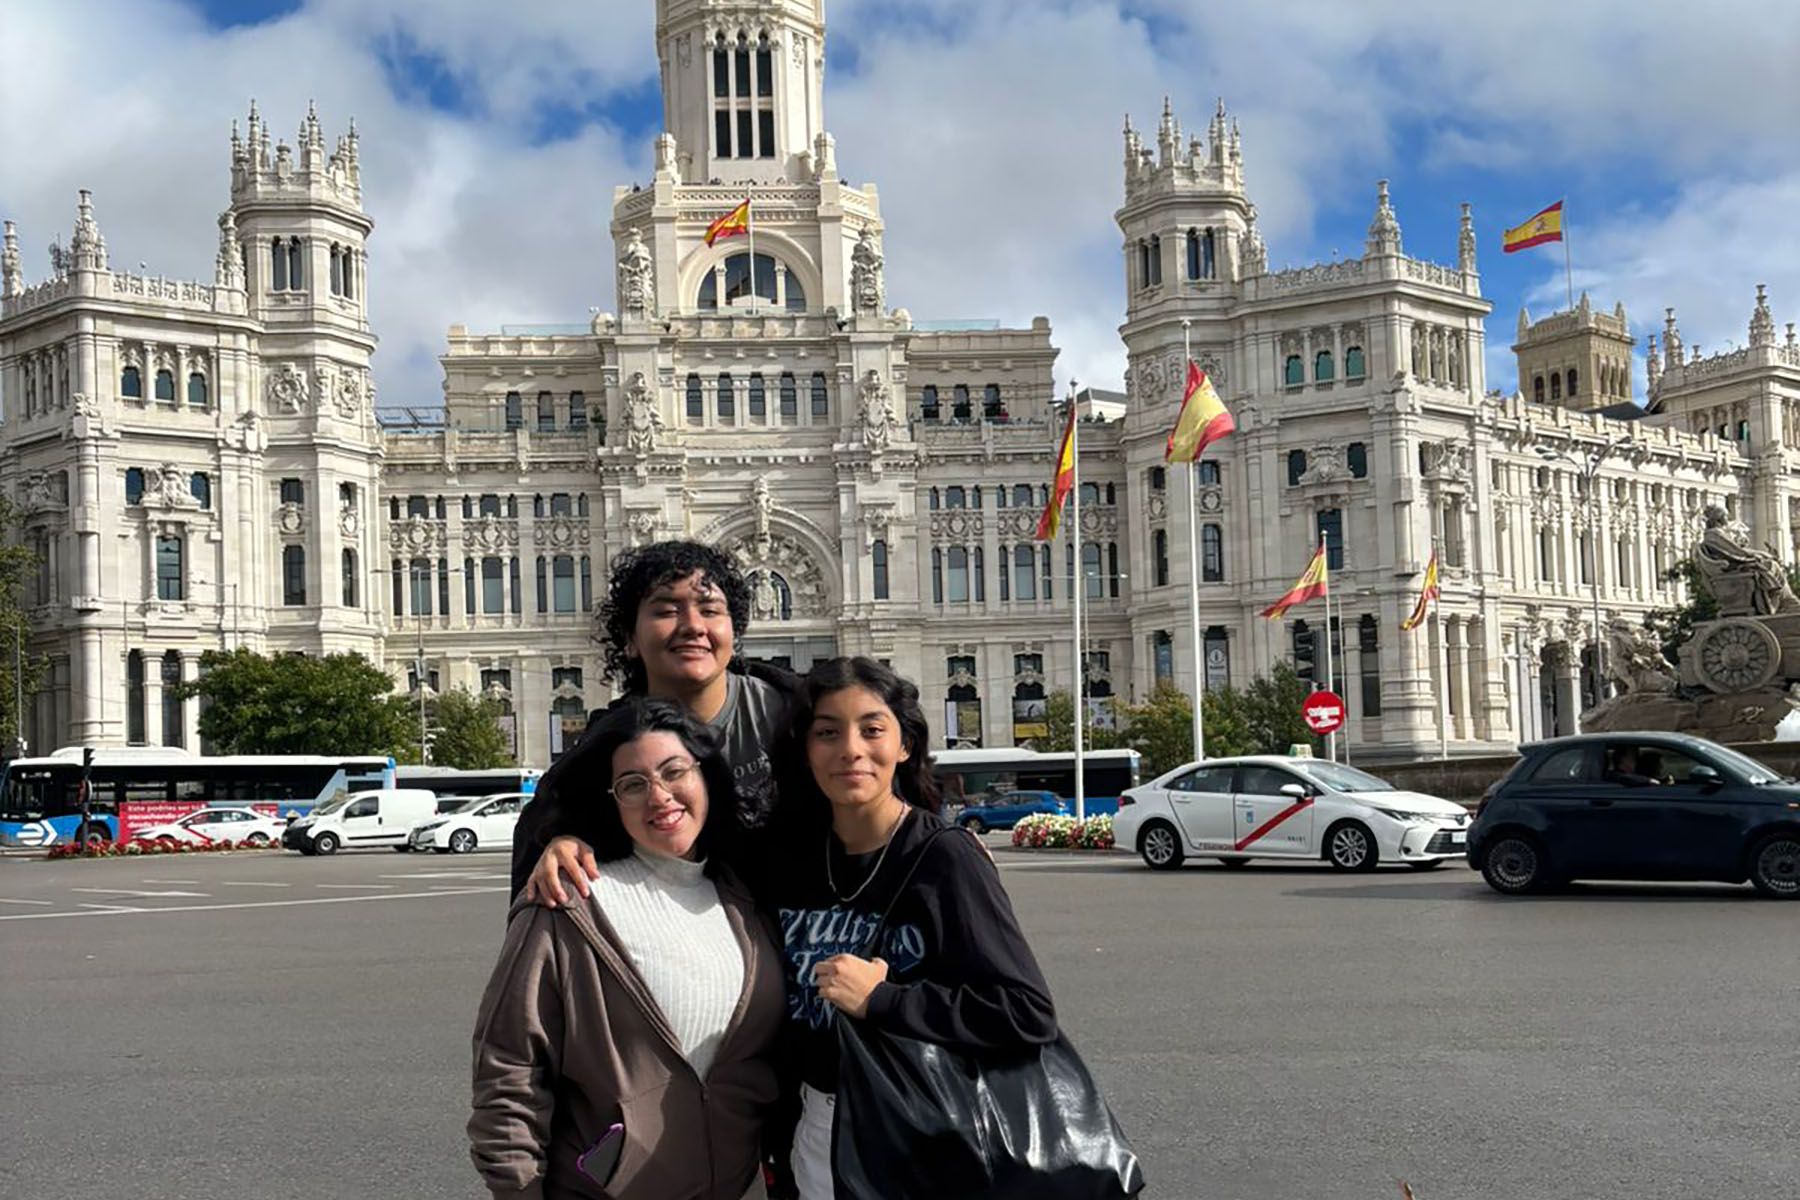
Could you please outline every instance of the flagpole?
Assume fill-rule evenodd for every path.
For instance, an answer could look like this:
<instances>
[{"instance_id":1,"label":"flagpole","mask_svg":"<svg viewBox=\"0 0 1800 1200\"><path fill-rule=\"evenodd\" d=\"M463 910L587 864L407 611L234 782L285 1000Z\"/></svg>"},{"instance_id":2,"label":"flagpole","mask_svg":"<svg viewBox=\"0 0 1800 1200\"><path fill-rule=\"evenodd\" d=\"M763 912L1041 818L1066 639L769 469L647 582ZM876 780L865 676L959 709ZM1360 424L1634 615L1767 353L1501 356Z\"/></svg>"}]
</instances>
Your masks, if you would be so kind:
<instances>
[{"instance_id":1,"label":"flagpole","mask_svg":"<svg viewBox=\"0 0 1800 1200\"><path fill-rule=\"evenodd\" d=\"M1440 758L1447 761L1450 718L1449 704L1450 674L1447 637L1441 611L1442 583L1440 578L1437 594L1432 598L1432 615L1437 628L1437 647L1436 655L1441 681L1439 689ZM1433 539L1433 558L1437 558L1439 551L1438 543Z\"/></svg>"},{"instance_id":2,"label":"flagpole","mask_svg":"<svg viewBox=\"0 0 1800 1200\"><path fill-rule=\"evenodd\" d=\"M1198 460L1190 460L1188 464L1189 495L1188 534L1190 595L1189 599L1190 629L1194 675L1194 689L1192 709L1192 749L1195 762L1204 760L1204 700L1206 689L1204 651L1198 607L1200 574L1198 556ZM1185 317L1182 321L1184 344L1184 375L1191 361L1191 319Z\"/></svg>"},{"instance_id":3,"label":"flagpole","mask_svg":"<svg viewBox=\"0 0 1800 1200\"><path fill-rule=\"evenodd\" d=\"M1345 718L1342 736L1340 742L1343 762L1347 765L1351 763L1351 746L1349 712L1347 693L1348 679L1341 681L1346 689L1341 695L1343 700L1342 710ZM1347 638L1343 616L1342 597L1339 593L1337 601L1338 630L1340 642L1340 652L1347 651L1347 646L1342 644ZM1331 595L1328 590L1328 605ZM1346 565L1345 574L1349 574ZM1330 615L1328 606L1328 624ZM1349 664L1346 660L1346 672Z\"/></svg>"},{"instance_id":4,"label":"flagpole","mask_svg":"<svg viewBox=\"0 0 1800 1200\"><path fill-rule=\"evenodd\" d=\"M752 301L750 315L754 317L757 313L759 299L754 238L755 221L753 211L753 184L746 184L745 215L749 249L749 280Z\"/></svg>"},{"instance_id":5,"label":"flagpole","mask_svg":"<svg viewBox=\"0 0 1800 1200\"><path fill-rule=\"evenodd\" d=\"M1070 512L1070 535L1074 567L1071 580L1074 644L1074 685L1073 744L1074 748L1075 816L1077 821L1085 821L1085 776L1083 759L1085 714L1084 690L1085 666L1081 632L1084 584L1079 509L1080 488L1078 442L1079 417L1077 407L1076 381L1071 378L1069 391L1070 419L1069 433L1071 469Z\"/></svg>"},{"instance_id":6,"label":"flagpole","mask_svg":"<svg viewBox=\"0 0 1800 1200\"><path fill-rule=\"evenodd\" d=\"M1561 236L1565 249L1565 274L1569 309L1572 313L1575 308L1572 284L1572 260L1570 246L1567 209L1565 205L1560 214L1559 221Z\"/></svg>"},{"instance_id":7,"label":"flagpole","mask_svg":"<svg viewBox=\"0 0 1800 1200\"><path fill-rule=\"evenodd\" d=\"M1331 590L1329 579L1328 543L1326 537L1320 536L1319 553L1322 557L1322 575L1325 585L1324 655L1325 663L1325 691L1334 691L1333 646L1331 627ZM1328 732L1325 736L1325 747L1328 760L1336 762L1335 735Z\"/></svg>"}]
</instances>

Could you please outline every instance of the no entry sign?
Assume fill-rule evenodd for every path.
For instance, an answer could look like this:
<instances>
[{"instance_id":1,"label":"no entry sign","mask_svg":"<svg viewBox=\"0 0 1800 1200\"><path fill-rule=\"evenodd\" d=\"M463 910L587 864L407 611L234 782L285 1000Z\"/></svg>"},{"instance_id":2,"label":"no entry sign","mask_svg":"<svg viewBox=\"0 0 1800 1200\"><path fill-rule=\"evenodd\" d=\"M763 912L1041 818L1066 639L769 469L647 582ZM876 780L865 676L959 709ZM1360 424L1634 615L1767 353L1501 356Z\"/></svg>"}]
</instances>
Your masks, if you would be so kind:
<instances>
[{"instance_id":1,"label":"no entry sign","mask_svg":"<svg viewBox=\"0 0 1800 1200\"><path fill-rule=\"evenodd\" d=\"M1320 690L1310 694L1304 702L1302 712L1303 718L1310 729L1317 734L1330 734L1344 725L1345 711L1343 698L1332 692Z\"/></svg>"}]
</instances>

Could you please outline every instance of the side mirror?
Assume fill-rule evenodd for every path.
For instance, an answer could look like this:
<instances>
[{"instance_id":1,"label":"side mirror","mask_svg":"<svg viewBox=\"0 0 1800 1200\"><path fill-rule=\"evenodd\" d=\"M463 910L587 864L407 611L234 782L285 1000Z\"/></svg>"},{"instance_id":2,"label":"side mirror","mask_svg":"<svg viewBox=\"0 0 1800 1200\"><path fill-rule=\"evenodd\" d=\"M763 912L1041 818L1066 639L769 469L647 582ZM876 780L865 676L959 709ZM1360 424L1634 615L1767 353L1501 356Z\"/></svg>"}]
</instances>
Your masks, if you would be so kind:
<instances>
[{"instance_id":1,"label":"side mirror","mask_svg":"<svg viewBox=\"0 0 1800 1200\"><path fill-rule=\"evenodd\" d=\"M1298 783L1284 784L1280 789L1280 794L1298 799L1304 799L1310 794L1309 789Z\"/></svg>"},{"instance_id":2,"label":"side mirror","mask_svg":"<svg viewBox=\"0 0 1800 1200\"><path fill-rule=\"evenodd\" d=\"M1721 786L1723 782L1722 777L1718 771L1711 767L1701 765L1693 768L1688 777L1688 782L1711 788Z\"/></svg>"}]
</instances>

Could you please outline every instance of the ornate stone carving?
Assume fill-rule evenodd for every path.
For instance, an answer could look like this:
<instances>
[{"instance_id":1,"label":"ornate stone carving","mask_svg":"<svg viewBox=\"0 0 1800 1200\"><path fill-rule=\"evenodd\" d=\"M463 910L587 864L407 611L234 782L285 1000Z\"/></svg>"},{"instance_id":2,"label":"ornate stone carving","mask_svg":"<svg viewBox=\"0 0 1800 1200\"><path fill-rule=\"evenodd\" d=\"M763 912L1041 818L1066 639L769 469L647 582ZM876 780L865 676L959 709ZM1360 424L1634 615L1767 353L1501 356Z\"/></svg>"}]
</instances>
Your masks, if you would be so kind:
<instances>
[{"instance_id":1,"label":"ornate stone carving","mask_svg":"<svg viewBox=\"0 0 1800 1200\"><path fill-rule=\"evenodd\" d=\"M192 493L189 482L189 473L175 463L165 463L159 468L153 468L147 472L146 487L142 503L147 507L155 507L167 509L197 509L201 506Z\"/></svg>"},{"instance_id":2,"label":"ornate stone carving","mask_svg":"<svg viewBox=\"0 0 1800 1200\"><path fill-rule=\"evenodd\" d=\"M640 231L634 227L620 257L618 269L620 300L625 317L647 318L655 314L656 303L653 259Z\"/></svg>"},{"instance_id":3,"label":"ornate stone carving","mask_svg":"<svg viewBox=\"0 0 1800 1200\"><path fill-rule=\"evenodd\" d=\"M215 285L219 287L241 289L245 286L245 271L233 209L227 209L220 214L218 221L220 232L215 267Z\"/></svg>"},{"instance_id":4,"label":"ornate stone carving","mask_svg":"<svg viewBox=\"0 0 1800 1200\"><path fill-rule=\"evenodd\" d=\"M331 392L332 401L337 415L344 420L357 420L363 412L364 391L362 381L356 371L349 369L338 369Z\"/></svg>"},{"instance_id":5,"label":"ornate stone carving","mask_svg":"<svg viewBox=\"0 0 1800 1200\"><path fill-rule=\"evenodd\" d=\"M280 503L275 514L277 530L284 535L294 536L304 533L306 525L304 505L292 501Z\"/></svg>"},{"instance_id":6,"label":"ornate stone carving","mask_svg":"<svg viewBox=\"0 0 1800 1200\"><path fill-rule=\"evenodd\" d=\"M879 454L888 447L899 424L894 412L890 389L875 370L869 370L860 386L860 405L862 440L866 448L873 454Z\"/></svg>"},{"instance_id":7,"label":"ornate stone carving","mask_svg":"<svg viewBox=\"0 0 1800 1200\"><path fill-rule=\"evenodd\" d=\"M414 516L392 525L391 540L394 550L420 554L443 544L443 535L441 527L426 517ZM485 544L476 547L470 547L469 527L465 527L464 548L497 549L499 545ZM483 521L494 521L498 519L489 517Z\"/></svg>"},{"instance_id":8,"label":"ornate stone carving","mask_svg":"<svg viewBox=\"0 0 1800 1200\"><path fill-rule=\"evenodd\" d=\"M580 523L569 517L560 515L535 524L535 538L538 544L559 551L568 551L588 544L590 536L586 523Z\"/></svg>"},{"instance_id":9,"label":"ornate stone carving","mask_svg":"<svg viewBox=\"0 0 1800 1200\"><path fill-rule=\"evenodd\" d=\"M851 292L854 311L861 316L881 316L884 306L885 293L883 277L883 258L876 246L872 230L864 228L852 253Z\"/></svg>"},{"instance_id":10,"label":"ornate stone carving","mask_svg":"<svg viewBox=\"0 0 1800 1200\"><path fill-rule=\"evenodd\" d=\"M21 509L27 515L64 509L67 507L67 493L66 476L59 472L33 472L22 481L19 488Z\"/></svg>"},{"instance_id":11,"label":"ornate stone carving","mask_svg":"<svg viewBox=\"0 0 1800 1200\"><path fill-rule=\"evenodd\" d=\"M896 508L892 503L866 507L863 513L868 545L872 547L876 541L888 539L891 526L899 519Z\"/></svg>"},{"instance_id":12,"label":"ornate stone carving","mask_svg":"<svg viewBox=\"0 0 1800 1200\"><path fill-rule=\"evenodd\" d=\"M1800 611L1800 601L1790 588L1778 553L1751 548L1748 531L1741 523L1731 520L1723 508L1713 504L1704 510L1705 531L1694 553L1694 562L1712 594L1717 598L1722 616L1767 615Z\"/></svg>"},{"instance_id":13,"label":"ornate stone carving","mask_svg":"<svg viewBox=\"0 0 1800 1200\"><path fill-rule=\"evenodd\" d=\"M782 604L777 580L786 585L794 619L821 618L829 615L827 591L823 574L814 559L796 539L778 534L764 536L752 534L738 539L730 551L751 583L753 616L760 620L780 620Z\"/></svg>"},{"instance_id":14,"label":"ornate stone carving","mask_svg":"<svg viewBox=\"0 0 1800 1200\"><path fill-rule=\"evenodd\" d=\"M622 418L625 436L625 445L634 453L642 457L654 452L665 424L658 409L653 389L642 372L635 372L627 386Z\"/></svg>"},{"instance_id":15,"label":"ornate stone carving","mask_svg":"<svg viewBox=\"0 0 1800 1200\"><path fill-rule=\"evenodd\" d=\"M1298 480L1300 486L1336 484L1352 477L1345 465L1343 448L1335 445L1320 445L1313 448L1307 459L1307 467Z\"/></svg>"},{"instance_id":16,"label":"ornate stone carving","mask_svg":"<svg viewBox=\"0 0 1800 1200\"><path fill-rule=\"evenodd\" d=\"M465 550L499 552L519 545L519 535L516 523L507 521L497 516L487 515L463 526L463 546ZM414 518L414 522L423 522L424 518Z\"/></svg>"},{"instance_id":17,"label":"ornate stone carving","mask_svg":"<svg viewBox=\"0 0 1800 1200\"><path fill-rule=\"evenodd\" d=\"M751 491L751 507L755 522L756 537L760 540L767 540L770 536L770 525L773 508L772 494L766 477L759 475L753 483Z\"/></svg>"},{"instance_id":18,"label":"ornate stone carving","mask_svg":"<svg viewBox=\"0 0 1800 1200\"><path fill-rule=\"evenodd\" d=\"M627 532L634 547L648 544L656 540L660 524L659 518L655 510L640 509L629 512L626 522Z\"/></svg>"},{"instance_id":19,"label":"ornate stone carving","mask_svg":"<svg viewBox=\"0 0 1800 1200\"><path fill-rule=\"evenodd\" d=\"M283 415L297 415L303 411L308 393L308 377L304 369L290 363L282 363L275 366L268 375L266 387L269 407L273 412Z\"/></svg>"},{"instance_id":20,"label":"ornate stone carving","mask_svg":"<svg viewBox=\"0 0 1800 1200\"><path fill-rule=\"evenodd\" d=\"M1423 467L1422 477L1428 480L1446 483L1467 484L1471 476L1471 448L1468 443L1459 441L1446 441L1434 443L1424 443L1421 448Z\"/></svg>"},{"instance_id":21,"label":"ornate stone carving","mask_svg":"<svg viewBox=\"0 0 1800 1200\"><path fill-rule=\"evenodd\" d=\"M1658 643L1640 627L1615 619L1606 630L1608 675L1619 682L1627 692L1672 692L1677 686L1676 678Z\"/></svg>"},{"instance_id":22,"label":"ornate stone carving","mask_svg":"<svg viewBox=\"0 0 1800 1200\"><path fill-rule=\"evenodd\" d=\"M360 519L355 503L345 503L340 506L339 519L339 526L342 533L347 537L352 538L356 537L360 529Z\"/></svg>"}]
</instances>

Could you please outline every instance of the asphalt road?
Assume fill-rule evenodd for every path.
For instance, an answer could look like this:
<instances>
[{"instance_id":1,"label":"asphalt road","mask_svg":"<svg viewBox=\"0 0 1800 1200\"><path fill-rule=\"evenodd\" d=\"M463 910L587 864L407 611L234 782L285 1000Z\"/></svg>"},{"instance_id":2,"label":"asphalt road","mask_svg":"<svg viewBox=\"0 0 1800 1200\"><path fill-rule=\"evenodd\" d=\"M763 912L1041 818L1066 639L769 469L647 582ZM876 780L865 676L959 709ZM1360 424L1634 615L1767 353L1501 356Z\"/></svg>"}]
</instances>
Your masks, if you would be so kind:
<instances>
[{"instance_id":1,"label":"asphalt road","mask_svg":"<svg viewBox=\"0 0 1800 1200\"><path fill-rule=\"evenodd\" d=\"M1230 872L1205 864L1155 875L1128 858L1025 855L1000 853L1008 886L1053 986L1065 1026L1090 1061L1144 1159L1152 1195L1217 1200L1395 1198L1404 1179L1422 1200L1594 1200L1786 1194L1800 1166L1793 1083L1800 1054L1800 906L1755 900L1747 889L1700 886L1583 887L1561 897L1505 901L1463 868L1353 876L1287 865ZM76 863L0 858L0 1125L6 1140L5 1193L25 1200L481 1197L462 1139L473 1010L503 929L505 859L363 852L319 860L278 853Z\"/></svg>"}]
</instances>

